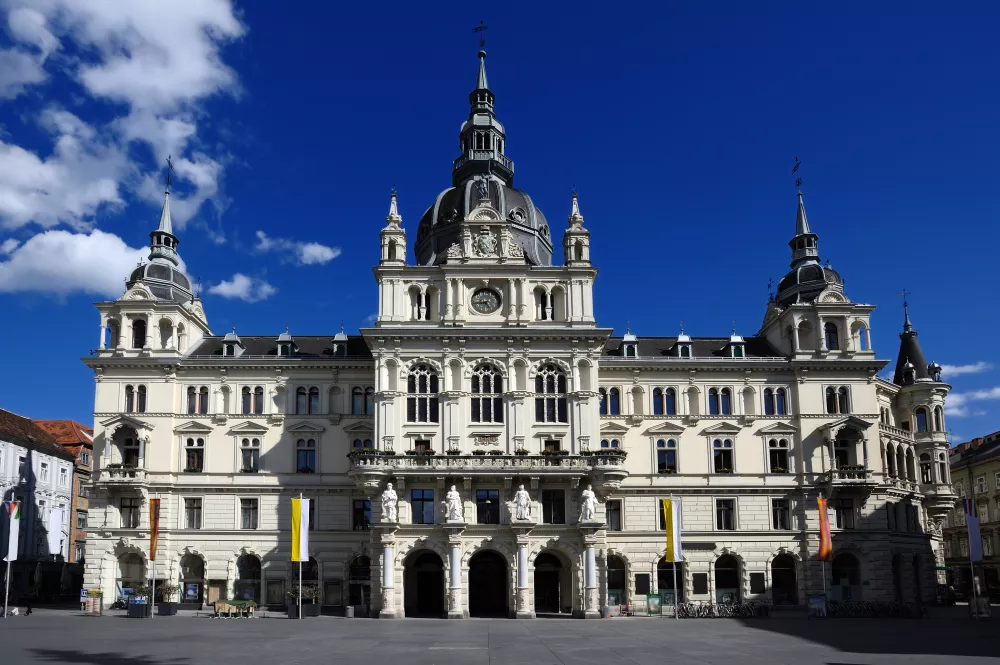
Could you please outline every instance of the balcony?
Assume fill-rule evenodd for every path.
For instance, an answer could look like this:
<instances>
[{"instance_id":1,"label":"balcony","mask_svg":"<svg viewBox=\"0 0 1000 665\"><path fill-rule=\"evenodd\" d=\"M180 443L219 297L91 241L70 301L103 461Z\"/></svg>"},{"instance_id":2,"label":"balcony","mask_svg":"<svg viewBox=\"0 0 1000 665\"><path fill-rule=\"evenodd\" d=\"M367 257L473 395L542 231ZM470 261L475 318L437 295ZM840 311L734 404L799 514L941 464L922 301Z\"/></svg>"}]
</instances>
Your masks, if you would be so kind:
<instances>
[{"instance_id":1,"label":"balcony","mask_svg":"<svg viewBox=\"0 0 1000 665\"><path fill-rule=\"evenodd\" d=\"M112 464L101 469L100 474L96 479L96 483L120 487L144 487L148 486L147 473L145 469Z\"/></svg>"},{"instance_id":2,"label":"balcony","mask_svg":"<svg viewBox=\"0 0 1000 665\"><path fill-rule=\"evenodd\" d=\"M824 482L831 493L851 493L870 494L878 484L873 478L872 470L862 465L851 465L838 468L827 472Z\"/></svg>"}]
</instances>

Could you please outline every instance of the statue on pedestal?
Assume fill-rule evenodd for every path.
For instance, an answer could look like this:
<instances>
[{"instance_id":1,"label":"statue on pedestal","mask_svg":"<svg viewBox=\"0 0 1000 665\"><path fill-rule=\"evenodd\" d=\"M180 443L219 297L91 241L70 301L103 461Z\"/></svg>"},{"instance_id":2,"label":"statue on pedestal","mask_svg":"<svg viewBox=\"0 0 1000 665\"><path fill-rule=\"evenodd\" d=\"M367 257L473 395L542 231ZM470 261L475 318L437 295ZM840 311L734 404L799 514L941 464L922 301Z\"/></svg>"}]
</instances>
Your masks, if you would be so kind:
<instances>
[{"instance_id":1,"label":"statue on pedestal","mask_svg":"<svg viewBox=\"0 0 1000 665\"><path fill-rule=\"evenodd\" d=\"M514 496L513 500L515 511L514 520L531 520L531 500L529 495L523 485L519 485L518 489Z\"/></svg>"},{"instance_id":2,"label":"statue on pedestal","mask_svg":"<svg viewBox=\"0 0 1000 665\"><path fill-rule=\"evenodd\" d=\"M592 489L592 485L588 485L581 493L581 504L579 522L591 522L595 521L595 515L597 507L597 499L595 494Z\"/></svg>"},{"instance_id":3,"label":"statue on pedestal","mask_svg":"<svg viewBox=\"0 0 1000 665\"><path fill-rule=\"evenodd\" d=\"M397 522L398 518L397 513L398 499L391 483L388 483L386 488L381 495L382 517L382 522Z\"/></svg>"},{"instance_id":4,"label":"statue on pedestal","mask_svg":"<svg viewBox=\"0 0 1000 665\"><path fill-rule=\"evenodd\" d=\"M460 522L464 521L463 512L463 508L461 498L454 485L452 485L449 492L446 495L446 502L447 521Z\"/></svg>"}]
</instances>

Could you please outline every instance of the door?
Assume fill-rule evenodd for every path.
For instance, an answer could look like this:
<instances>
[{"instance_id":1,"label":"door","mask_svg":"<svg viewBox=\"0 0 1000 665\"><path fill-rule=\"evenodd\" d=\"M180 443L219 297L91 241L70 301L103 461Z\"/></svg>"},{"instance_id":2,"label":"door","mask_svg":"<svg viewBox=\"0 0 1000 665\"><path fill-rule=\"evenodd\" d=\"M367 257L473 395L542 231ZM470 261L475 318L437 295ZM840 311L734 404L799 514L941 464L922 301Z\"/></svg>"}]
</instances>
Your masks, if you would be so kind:
<instances>
[{"instance_id":1,"label":"door","mask_svg":"<svg viewBox=\"0 0 1000 665\"><path fill-rule=\"evenodd\" d=\"M226 593L227 583L223 580L210 580L208 587L208 604L213 604L217 601L222 600L226 600Z\"/></svg>"},{"instance_id":2,"label":"door","mask_svg":"<svg viewBox=\"0 0 1000 665\"><path fill-rule=\"evenodd\" d=\"M508 593L509 581L506 562L498 553L490 551L482 551L471 558L469 566L469 601L470 615L476 617L508 617Z\"/></svg>"}]
</instances>

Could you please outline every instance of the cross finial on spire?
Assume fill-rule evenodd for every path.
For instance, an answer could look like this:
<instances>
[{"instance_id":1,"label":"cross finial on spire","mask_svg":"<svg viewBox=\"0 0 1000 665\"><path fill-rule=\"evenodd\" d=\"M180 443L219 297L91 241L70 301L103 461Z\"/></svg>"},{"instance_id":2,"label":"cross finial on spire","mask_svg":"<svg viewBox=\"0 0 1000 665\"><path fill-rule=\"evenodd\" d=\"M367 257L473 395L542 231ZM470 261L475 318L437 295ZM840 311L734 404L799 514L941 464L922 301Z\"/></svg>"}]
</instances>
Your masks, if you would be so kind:
<instances>
[{"instance_id":1,"label":"cross finial on spire","mask_svg":"<svg viewBox=\"0 0 1000 665\"><path fill-rule=\"evenodd\" d=\"M734 319L732 322L732 335L736 336L736 324Z\"/></svg>"},{"instance_id":2,"label":"cross finial on spire","mask_svg":"<svg viewBox=\"0 0 1000 665\"><path fill-rule=\"evenodd\" d=\"M769 278L768 284L769 296L769 300L774 300L774 296L773 287L774 283L773 278Z\"/></svg>"},{"instance_id":3,"label":"cross finial on spire","mask_svg":"<svg viewBox=\"0 0 1000 665\"><path fill-rule=\"evenodd\" d=\"M196 298L200 298L201 293L202 289L202 281L200 277L198 277L196 281L196 289L195 294L194 294Z\"/></svg>"},{"instance_id":4,"label":"cross finial on spire","mask_svg":"<svg viewBox=\"0 0 1000 665\"><path fill-rule=\"evenodd\" d=\"M166 191L168 194L171 190L172 182L172 176L174 169L172 161L172 158L169 154L166 159L167 171L165 181Z\"/></svg>"},{"instance_id":5,"label":"cross finial on spire","mask_svg":"<svg viewBox=\"0 0 1000 665\"><path fill-rule=\"evenodd\" d=\"M795 158L795 163L792 170L792 174L795 175L798 171L801 165L801 162L797 156ZM797 189L801 190L802 178L797 176L795 180L795 185Z\"/></svg>"},{"instance_id":6,"label":"cross finial on spire","mask_svg":"<svg viewBox=\"0 0 1000 665\"><path fill-rule=\"evenodd\" d=\"M684 335L684 330L683 321L682 319L680 322L680 334Z\"/></svg>"},{"instance_id":7,"label":"cross finial on spire","mask_svg":"<svg viewBox=\"0 0 1000 665\"><path fill-rule=\"evenodd\" d=\"M908 296L912 294L904 289L897 294L903 298L904 314L904 332L908 332L912 330L912 325L909 318L908 313Z\"/></svg>"},{"instance_id":8,"label":"cross finial on spire","mask_svg":"<svg viewBox=\"0 0 1000 665\"><path fill-rule=\"evenodd\" d=\"M479 26L473 27L473 32L479 34L479 40L478 44L481 52L485 48L485 37L484 33L488 26L487 27L481 19Z\"/></svg>"}]
</instances>

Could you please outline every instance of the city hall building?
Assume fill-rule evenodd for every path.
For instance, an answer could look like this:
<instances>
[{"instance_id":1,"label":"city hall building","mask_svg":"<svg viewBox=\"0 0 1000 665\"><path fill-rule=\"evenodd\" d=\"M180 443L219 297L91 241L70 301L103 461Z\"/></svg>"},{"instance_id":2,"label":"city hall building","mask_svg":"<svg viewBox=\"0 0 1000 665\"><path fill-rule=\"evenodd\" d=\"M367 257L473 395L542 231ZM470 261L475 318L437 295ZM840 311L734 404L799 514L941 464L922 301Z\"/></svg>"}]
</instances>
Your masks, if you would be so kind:
<instances>
[{"instance_id":1,"label":"city hall building","mask_svg":"<svg viewBox=\"0 0 1000 665\"><path fill-rule=\"evenodd\" d=\"M404 231L394 191L379 239L377 321L358 335L297 336L277 326L268 336L217 335L179 262L167 195L147 263L134 270L120 299L100 304L100 348L84 361L96 373L94 482L88 529L85 587L103 590L106 600L150 574L148 500L163 501L156 578L179 584L184 603L206 603L236 597L282 606L299 575L291 553L290 498L310 498L310 555L303 574L327 608L350 606L374 616L598 616L603 606L643 605L647 595L711 602L761 601L800 606L822 589L817 497L829 498L834 550L825 585L833 599L933 601L941 555L941 520L952 507L943 406L949 387L923 354L907 315L893 382L876 376L886 364L871 347L869 319L875 307L852 301L839 274L823 263L800 193L794 220L789 216L791 267L766 305L760 330L746 337L730 330L715 337L614 332L595 318L591 237L574 193L565 227L553 227L524 191L516 188L504 128L496 118L483 52L449 187L431 200L412 237ZM684 562L664 561L665 535L659 500L682 498Z\"/></svg>"}]
</instances>

